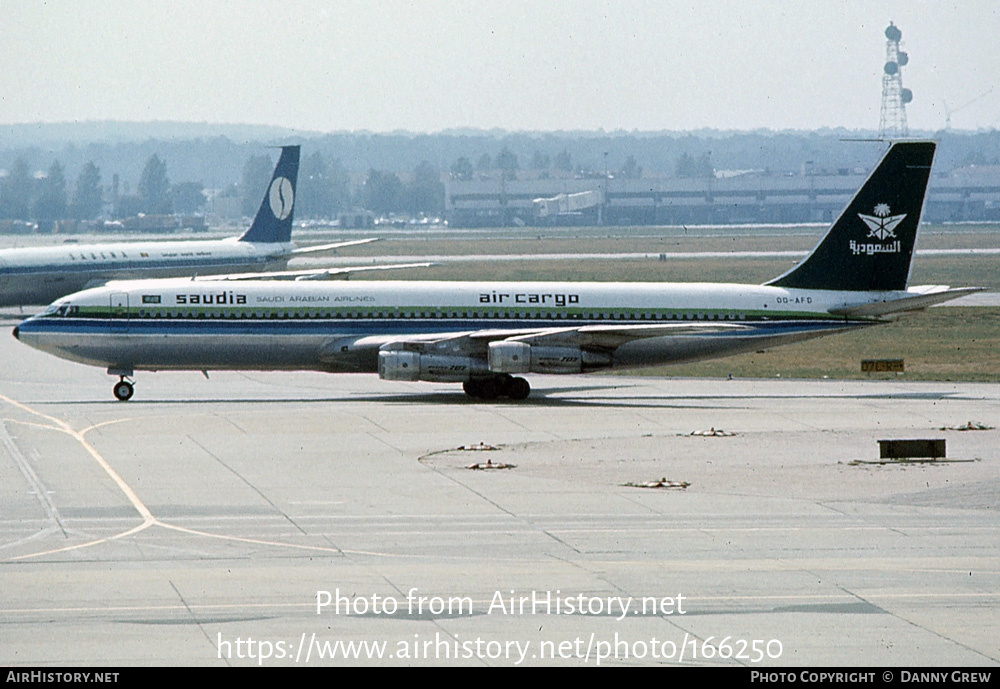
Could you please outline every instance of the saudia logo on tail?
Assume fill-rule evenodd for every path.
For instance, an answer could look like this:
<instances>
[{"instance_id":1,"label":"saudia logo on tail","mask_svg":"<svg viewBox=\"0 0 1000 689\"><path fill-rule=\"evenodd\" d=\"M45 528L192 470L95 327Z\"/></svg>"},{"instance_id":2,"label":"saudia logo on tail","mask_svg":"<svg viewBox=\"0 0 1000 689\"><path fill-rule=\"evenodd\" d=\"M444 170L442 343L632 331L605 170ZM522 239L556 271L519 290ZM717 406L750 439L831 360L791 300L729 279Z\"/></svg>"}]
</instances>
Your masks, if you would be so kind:
<instances>
[{"instance_id":1,"label":"saudia logo on tail","mask_svg":"<svg viewBox=\"0 0 1000 689\"><path fill-rule=\"evenodd\" d=\"M272 182L269 191L269 201L272 212L276 219L281 220L288 218L292 211L294 202L294 193L293 186L289 179L282 177L276 177Z\"/></svg>"},{"instance_id":2,"label":"saudia logo on tail","mask_svg":"<svg viewBox=\"0 0 1000 689\"><path fill-rule=\"evenodd\" d=\"M857 214L869 229L867 239L876 239L882 241L896 237L894 230L907 216L907 214L892 216L889 204L879 203L874 208L873 215ZM873 255L879 253L901 253L901 242L897 240L888 244L874 243L858 243L852 240L849 245L853 255Z\"/></svg>"}]
</instances>

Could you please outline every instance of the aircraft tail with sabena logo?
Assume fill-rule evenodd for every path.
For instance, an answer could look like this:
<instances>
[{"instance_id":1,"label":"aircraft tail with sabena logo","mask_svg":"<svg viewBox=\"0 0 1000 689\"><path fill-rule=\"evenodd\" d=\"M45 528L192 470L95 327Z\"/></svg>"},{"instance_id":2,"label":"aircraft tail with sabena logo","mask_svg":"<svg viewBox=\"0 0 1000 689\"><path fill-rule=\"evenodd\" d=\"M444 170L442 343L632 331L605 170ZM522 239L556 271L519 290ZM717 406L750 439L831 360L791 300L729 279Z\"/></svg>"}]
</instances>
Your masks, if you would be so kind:
<instances>
[{"instance_id":1,"label":"aircraft tail with sabena logo","mask_svg":"<svg viewBox=\"0 0 1000 689\"><path fill-rule=\"evenodd\" d=\"M282 147L279 159L263 199L251 226L238 240L245 242L266 243L285 243L290 242L294 211L295 195L300 154L300 145Z\"/></svg>"}]
</instances>

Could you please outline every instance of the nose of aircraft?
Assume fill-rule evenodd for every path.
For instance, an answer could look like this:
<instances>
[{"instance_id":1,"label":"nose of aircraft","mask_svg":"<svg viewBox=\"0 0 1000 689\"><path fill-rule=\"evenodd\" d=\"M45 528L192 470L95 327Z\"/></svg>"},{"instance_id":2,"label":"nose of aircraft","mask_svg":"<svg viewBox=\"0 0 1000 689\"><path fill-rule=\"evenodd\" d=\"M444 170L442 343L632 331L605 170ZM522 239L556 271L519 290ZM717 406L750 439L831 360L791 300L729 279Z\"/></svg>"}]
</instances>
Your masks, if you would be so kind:
<instances>
[{"instance_id":1,"label":"nose of aircraft","mask_svg":"<svg viewBox=\"0 0 1000 689\"><path fill-rule=\"evenodd\" d=\"M15 339L19 339L19 327L15 326L13 330L13 335Z\"/></svg>"}]
</instances>

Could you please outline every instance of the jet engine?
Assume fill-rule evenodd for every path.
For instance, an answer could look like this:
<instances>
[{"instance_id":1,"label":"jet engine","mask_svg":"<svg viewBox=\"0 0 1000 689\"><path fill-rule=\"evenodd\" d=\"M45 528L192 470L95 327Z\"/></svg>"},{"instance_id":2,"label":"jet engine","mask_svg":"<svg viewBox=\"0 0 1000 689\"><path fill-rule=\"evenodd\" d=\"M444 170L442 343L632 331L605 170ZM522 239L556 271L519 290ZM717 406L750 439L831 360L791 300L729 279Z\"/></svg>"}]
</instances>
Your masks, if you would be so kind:
<instances>
[{"instance_id":1,"label":"jet engine","mask_svg":"<svg viewBox=\"0 0 1000 689\"><path fill-rule=\"evenodd\" d=\"M585 350L578 347L538 346L516 341L497 341L489 344L488 361L489 370L495 373L517 374L526 373L570 374L610 366L612 361L611 352Z\"/></svg>"},{"instance_id":2,"label":"jet engine","mask_svg":"<svg viewBox=\"0 0 1000 689\"><path fill-rule=\"evenodd\" d=\"M463 382L471 378L474 371L485 372L485 364L470 357L422 353L413 351L397 350L379 351L378 360L378 373L380 378L388 380L443 382Z\"/></svg>"}]
</instances>

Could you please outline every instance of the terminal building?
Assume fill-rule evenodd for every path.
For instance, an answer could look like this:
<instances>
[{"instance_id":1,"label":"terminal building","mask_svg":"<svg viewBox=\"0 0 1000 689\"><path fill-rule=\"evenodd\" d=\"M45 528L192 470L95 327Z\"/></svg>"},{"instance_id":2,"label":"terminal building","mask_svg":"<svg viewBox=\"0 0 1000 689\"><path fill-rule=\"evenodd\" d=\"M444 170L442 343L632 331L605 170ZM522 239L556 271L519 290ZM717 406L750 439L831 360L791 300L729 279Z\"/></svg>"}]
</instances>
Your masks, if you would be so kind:
<instances>
[{"instance_id":1,"label":"terminal building","mask_svg":"<svg viewBox=\"0 0 1000 689\"><path fill-rule=\"evenodd\" d=\"M697 178L625 179L601 176L588 178L511 180L494 178L464 181L450 180L446 185L446 216L450 226L467 227L602 225L772 224L830 222L842 211L866 177L861 171L843 170L832 173L811 174L806 169L803 174L782 176L754 172ZM926 222L1000 222L1000 167L963 169L931 178L924 218Z\"/></svg>"}]
</instances>

